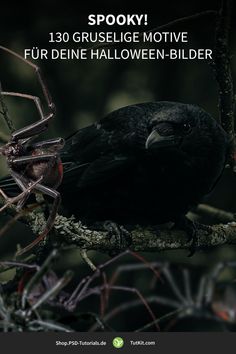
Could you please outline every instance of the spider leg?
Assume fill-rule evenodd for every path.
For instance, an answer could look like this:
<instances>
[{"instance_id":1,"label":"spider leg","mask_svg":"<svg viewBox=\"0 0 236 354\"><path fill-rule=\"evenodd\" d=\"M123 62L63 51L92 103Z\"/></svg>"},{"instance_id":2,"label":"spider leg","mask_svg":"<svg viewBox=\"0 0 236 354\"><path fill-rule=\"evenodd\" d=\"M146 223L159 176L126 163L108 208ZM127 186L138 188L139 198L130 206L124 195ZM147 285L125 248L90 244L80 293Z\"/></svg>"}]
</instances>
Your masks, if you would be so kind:
<instances>
[{"instance_id":1,"label":"spider leg","mask_svg":"<svg viewBox=\"0 0 236 354\"><path fill-rule=\"evenodd\" d=\"M15 159L13 162L16 165L21 165L27 163L25 164L32 162L49 161L48 172L50 171L50 165L54 162L57 157L57 155L53 154L43 154L45 155L31 156L23 156ZM13 171L11 171L12 176L15 181L22 191L26 190L28 186L28 182L27 181L24 177L17 173ZM17 211L21 209L27 200L30 194L31 193L27 193L24 198L19 201L17 205ZM59 138L60 139L51 139L54 140L59 140L57 141L64 140ZM44 176L45 178L45 173Z\"/></svg>"},{"instance_id":2,"label":"spider leg","mask_svg":"<svg viewBox=\"0 0 236 354\"><path fill-rule=\"evenodd\" d=\"M11 174L16 183L22 191L26 191L28 186L28 184L23 179L20 174L17 173L13 171L11 171ZM30 194L29 192L17 203L16 210L17 211L18 211L23 207L27 200Z\"/></svg>"},{"instance_id":3,"label":"spider leg","mask_svg":"<svg viewBox=\"0 0 236 354\"><path fill-rule=\"evenodd\" d=\"M27 94L12 92L1 92L2 95L9 96L14 96L28 99L33 100L40 116L41 121L45 121L45 126L41 123L37 124L38 122L34 123L29 126L25 127L22 129L18 130L12 134L13 139L23 139L27 138L27 139L24 143L28 142L28 136L24 137L26 136L21 137L23 133L27 134L28 133L28 129L30 129L31 134L30 135L30 139L32 135L36 135L42 132L47 129L47 122L48 118L49 120L55 115L52 113L47 116L44 114L40 99L36 96L34 96ZM49 139L48 141L48 145L49 145L53 144L53 140L55 144L62 144L59 140L59 138L57 139L51 139L52 143L51 144ZM33 129L36 129L36 132L31 130L33 125ZM38 145L41 143L37 143L38 147L43 145Z\"/></svg>"},{"instance_id":4,"label":"spider leg","mask_svg":"<svg viewBox=\"0 0 236 354\"><path fill-rule=\"evenodd\" d=\"M184 305L188 305L188 302L182 294L175 280L170 271L168 266L165 267L164 266L162 270L173 292L178 300Z\"/></svg>"},{"instance_id":5,"label":"spider leg","mask_svg":"<svg viewBox=\"0 0 236 354\"><path fill-rule=\"evenodd\" d=\"M57 157L57 155L55 154L43 154L41 155L28 156L24 156L18 157L13 159L12 162L14 165L18 165L27 164L31 162L38 162L50 160L52 159L54 161Z\"/></svg>"},{"instance_id":6,"label":"spider leg","mask_svg":"<svg viewBox=\"0 0 236 354\"><path fill-rule=\"evenodd\" d=\"M60 193L55 190L54 189L38 183L35 187L34 189L40 192L53 198L54 198L54 200L51 212L47 220L46 225L44 229L41 233L34 241L17 253L17 256L21 255L33 248L36 245L45 238L52 228L54 223L61 199Z\"/></svg>"},{"instance_id":7,"label":"spider leg","mask_svg":"<svg viewBox=\"0 0 236 354\"><path fill-rule=\"evenodd\" d=\"M222 262L218 263L208 275L207 280L205 296L205 300L206 304L210 304L212 301L216 284L218 276L226 267L235 268L236 268L236 262L234 261L225 261L227 262Z\"/></svg>"},{"instance_id":8,"label":"spider leg","mask_svg":"<svg viewBox=\"0 0 236 354\"><path fill-rule=\"evenodd\" d=\"M41 119L43 120L45 118L45 114L44 114L41 102L39 98L39 97L27 94L20 93L16 92L9 92L3 91L2 90L1 95L7 96L18 97L28 99L33 101L34 102Z\"/></svg>"},{"instance_id":9,"label":"spider leg","mask_svg":"<svg viewBox=\"0 0 236 354\"><path fill-rule=\"evenodd\" d=\"M0 46L0 49L14 56L33 68L36 74L49 110L49 114L45 116L40 99L36 96L21 93L13 92L2 92L2 95L9 96L14 96L28 99L34 101L34 103L40 116L41 122L37 122L30 125L22 129L15 131L12 135L12 140L23 139L27 139L21 143L26 144L30 139L31 141L32 136L38 135L46 129L47 129L48 122L55 114L55 106L53 102L45 81L43 77L39 67L15 52L3 46Z\"/></svg>"},{"instance_id":10,"label":"spider leg","mask_svg":"<svg viewBox=\"0 0 236 354\"><path fill-rule=\"evenodd\" d=\"M51 138L53 139L46 140L39 142L37 142L31 145L32 148L35 149L43 147L44 148L48 148L53 147L55 151L57 151L63 148L65 143L64 139L62 138Z\"/></svg>"},{"instance_id":11,"label":"spider leg","mask_svg":"<svg viewBox=\"0 0 236 354\"><path fill-rule=\"evenodd\" d=\"M203 305L204 303L204 299L206 291L207 277L203 275L200 280L198 290L196 301L196 305L199 310Z\"/></svg>"},{"instance_id":12,"label":"spider leg","mask_svg":"<svg viewBox=\"0 0 236 354\"><path fill-rule=\"evenodd\" d=\"M6 209L9 205L17 203L17 202L22 200L23 197L24 199L26 195L28 196L29 194L43 178L43 176L42 175L39 179L34 182L30 182L26 190L25 190L17 196L12 198L9 198L0 188L0 192L2 196L3 196L6 201L6 203L0 208L0 212L1 212Z\"/></svg>"},{"instance_id":13,"label":"spider leg","mask_svg":"<svg viewBox=\"0 0 236 354\"><path fill-rule=\"evenodd\" d=\"M192 295L191 288L190 278L190 274L189 270L185 268L185 269L182 270L184 286L184 290L186 298L190 304L193 304L194 302Z\"/></svg>"},{"instance_id":14,"label":"spider leg","mask_svg":"<svg viewBox=\"0 0 236 354\"><path fill-rule=\"evenodd\" d=\"M17 53L3 46L0 46L0 49L12 55L33 68L36 74L43 93L45 99L50 110L51 111L55 113L55 106L53 102L49 91L45 81L42 75L41 71L39 67L23 57Z\"/></svg>"},{"instance_id":15,"label":"spider leg","mask_svg":"<svg viewBox=\"0 0 236 354\"><path fill-rule=\"evenodd\" d=\"M6 200L10 199L9 198L0 187L0 193L2 197Z\"/></svg>"},{"instance_id":16,"label":"spider leg","mask_svg":"<svg viewBox=\"0 0 236 354\"><path fill-rule=\"evenodd\" d=\"M43 119L33 123L12 133L12 140L27 139L37 135L45 131L47 128L50 121L53 117L53 113L51 113ZM29 141L27 140L24 143Z\"/></svg>"}]
</instances>

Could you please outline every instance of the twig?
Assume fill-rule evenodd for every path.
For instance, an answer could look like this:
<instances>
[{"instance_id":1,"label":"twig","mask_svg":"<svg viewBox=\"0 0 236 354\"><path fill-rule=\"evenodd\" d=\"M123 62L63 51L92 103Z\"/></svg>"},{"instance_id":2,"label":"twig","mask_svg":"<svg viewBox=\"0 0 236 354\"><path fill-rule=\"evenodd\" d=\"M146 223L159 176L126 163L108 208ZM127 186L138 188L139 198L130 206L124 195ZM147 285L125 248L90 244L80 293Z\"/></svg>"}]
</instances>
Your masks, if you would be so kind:
<instances>
[{"instance_id":1,"label":"twig","mask_svg":"<svg viewBox=\"0 0 236 354\"><path fill-rule=\"evenodd\" d=\"M10 132L12 133L15 129L13 122L10 117L9 114L8 109L4 101L2 93L2 86L0 81L0 97L1 113L3 117ZM4 135L3 136L4 138Z\"/></svg>"},{"instance_id":2,"label":"twig","mask_svg":"<svg viewBox=\"0 0 236 354\"><path fill-rule=\"evenodd\" d=\"M229 163L234 172L236 172L236 149L235 134L234 121L235 103L235 99L232 75L230 63L229 46L229 36L230 22L232 6L232 0L222 0L221 8L218 15L216 28L215 43L215 55L213 65L214 70L219 89L219 105L220 121L222 126L229 136L230 146L229 159Z\"/></svg>"},{"instance_id":3,"label":"twig","mask_svg":"<svg viewBox=\"0 0 236 354\"><path fill-rule=\"evenodd\" d=\"M196 207L195 211L198 215L202 216L206 216L216 220L216 221L224 223L236 221L236 217L235 214L226 211L221 209L216 208L206 204L200 204Z\"/></svg>"},{"instance_id":4,"label":"twig","mask_svg":"<svg viewBox=\"0 0 236 354\"><path fill-rule=\"evenodd\" d=\"M85 249L83 249L80 251L81 257L90 268L94 271L97 269L96 267L90 259L87 254L87 250Z\"/></svg>"}]
</instances>

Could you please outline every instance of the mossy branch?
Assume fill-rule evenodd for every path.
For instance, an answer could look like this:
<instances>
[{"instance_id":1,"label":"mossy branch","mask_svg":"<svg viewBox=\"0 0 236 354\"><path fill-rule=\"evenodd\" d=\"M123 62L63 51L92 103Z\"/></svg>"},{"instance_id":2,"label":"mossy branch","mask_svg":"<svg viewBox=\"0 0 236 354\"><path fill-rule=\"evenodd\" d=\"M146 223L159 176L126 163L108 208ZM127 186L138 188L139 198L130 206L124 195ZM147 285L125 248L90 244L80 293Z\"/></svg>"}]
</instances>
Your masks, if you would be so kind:
<instances>
[{"instance_id":1,"label":"mossy branch","mask_svg":"<svg viewBox=\"0 0 236 354\"><path fill-rule=\"evenodd\" d=\"M93 250L99 251L105 253L109 253L113 251L122 252L126 246L119 245L116 240L115 235L111 235L108 231L102 231L92 230L83 225L73 217L68 218L58 215L55 221L54 228L56 235L56 242L59 244L78 246L80 249ZM131 242L129 248L134 251L143 252L149 252L171 250L189 249L192 243L188 240L188 236L183 230L172 228L162 228L155 226L142 228L138 226L130 231ZM206 227L200 224L196 226L197 249L200 250L214 247L226 244L236 244L236 222L231 222L226 224L220 224ZM32 228L34 233L38 234L45 224L44 213L33 212L26 217L29 224Z\"/></svg>"}]
</instances>

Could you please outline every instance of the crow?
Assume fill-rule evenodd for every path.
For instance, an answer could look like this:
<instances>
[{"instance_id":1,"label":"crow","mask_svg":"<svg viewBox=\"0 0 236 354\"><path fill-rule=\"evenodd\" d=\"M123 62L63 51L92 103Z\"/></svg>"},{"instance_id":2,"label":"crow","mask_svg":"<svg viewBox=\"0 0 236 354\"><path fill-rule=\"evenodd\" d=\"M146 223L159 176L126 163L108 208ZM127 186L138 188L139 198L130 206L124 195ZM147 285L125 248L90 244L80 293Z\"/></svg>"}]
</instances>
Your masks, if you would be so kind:
<instances>
[{"instance_id":1,"label":"crow","mask_svg":"<svg viewBox=\"0 0 236 354\"><path fill-rule=\"evenodd\" d=\"M62 196L62 206L70 215L75 214L78 218L92 222L111 220L118 224L156 225L172 221L177 222L208 193L213 189L223 172L227 156L228 146L228 140L227 135L218 123L206 112L196 105L164 101L142 103L124 107L114 111L98 122L79 130L67 139L64 149L60 153L64 168L64 175L62 183L58 190ZM3 178L0 182L0 188L9 193L14 189L14 185L9 178Z\"/></svg>"}]
</instances>

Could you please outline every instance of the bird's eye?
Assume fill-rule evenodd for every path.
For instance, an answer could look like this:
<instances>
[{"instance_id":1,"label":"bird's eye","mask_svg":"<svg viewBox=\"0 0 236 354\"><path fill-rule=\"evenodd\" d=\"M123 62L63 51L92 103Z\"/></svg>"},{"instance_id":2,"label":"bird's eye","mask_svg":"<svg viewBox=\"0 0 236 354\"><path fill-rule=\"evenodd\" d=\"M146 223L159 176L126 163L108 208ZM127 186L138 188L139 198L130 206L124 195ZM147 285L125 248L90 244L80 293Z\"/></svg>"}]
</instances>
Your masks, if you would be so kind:
<instances>
[{"instance_id":1,"label":"bird's eye","mask_svg":"<svg viewBox=\"0 0 236 354\"><path fill-rule=\"evenodd\" d=\"M184 123L182 127L182 128L185 133L189 133L190 132L192 128L190 124L188 123Z\"/></svg>"}]
</instances>

